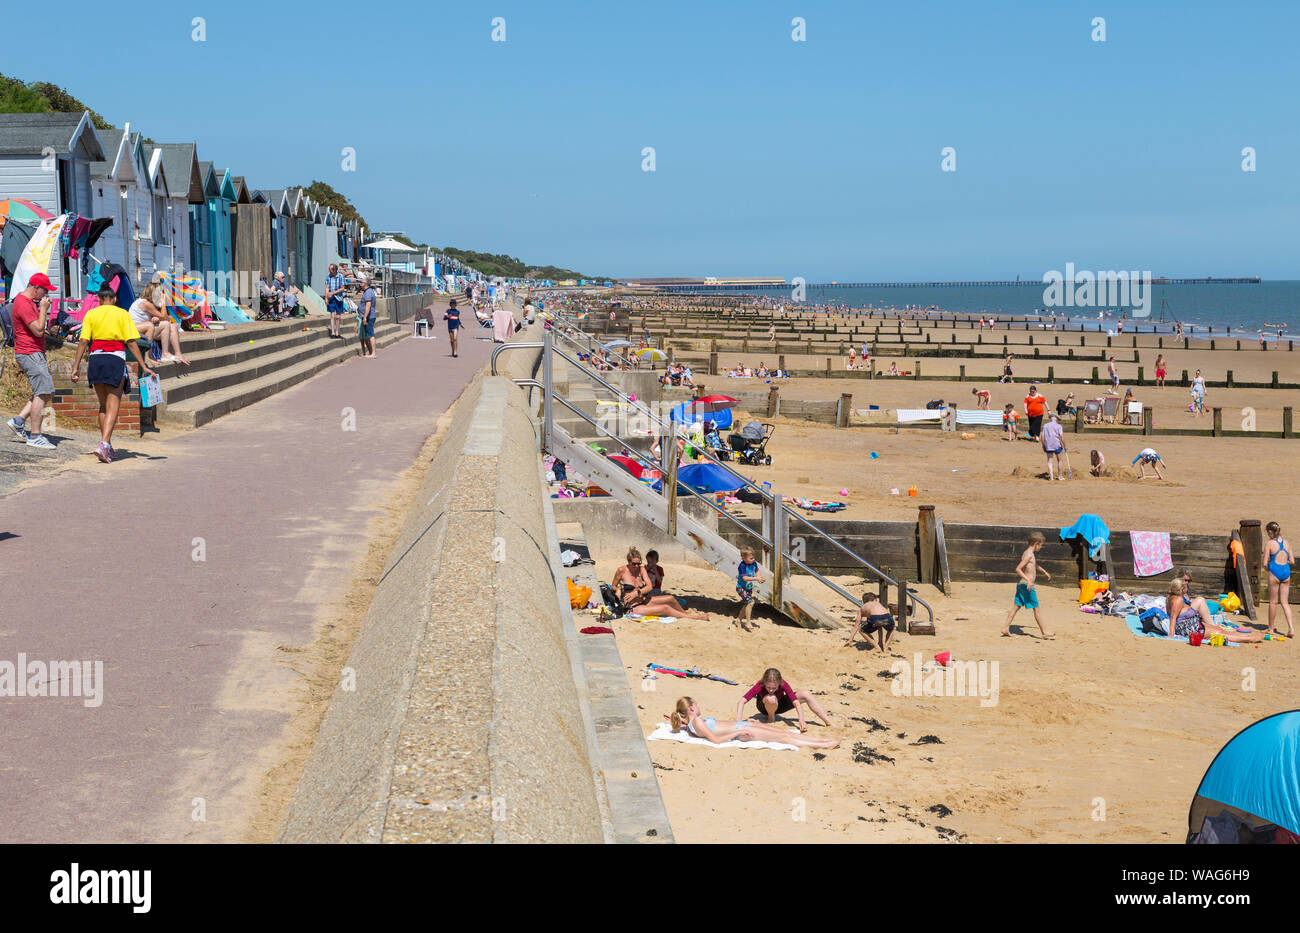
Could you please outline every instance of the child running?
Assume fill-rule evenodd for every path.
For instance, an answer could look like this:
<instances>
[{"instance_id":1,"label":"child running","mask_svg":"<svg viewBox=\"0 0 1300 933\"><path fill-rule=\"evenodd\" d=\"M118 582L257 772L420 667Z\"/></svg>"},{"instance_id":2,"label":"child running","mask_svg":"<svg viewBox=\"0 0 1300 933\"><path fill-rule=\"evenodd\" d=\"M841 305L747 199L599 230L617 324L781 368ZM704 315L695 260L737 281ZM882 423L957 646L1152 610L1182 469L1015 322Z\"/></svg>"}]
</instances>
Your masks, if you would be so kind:
<instances>
[{"instance_id":1,"label":"child running","mask_svg":"<svg viewBox=\"0 0 1300 933\"><path fill-rule=\"evenodd\" d=\"M740 549L741 560L738 566L736 591L742 602L737 621L742 627L748 630L747 624L750 620L755 599L754 590L754 584L764 579L759 566L754 557L754 552L752 548L747 547Z\"/></svg>"},{"instance_id":2,"label":"child running","mask_svg":"<svg viewBox=\"0 0 1300 933\"><path fill-rule=\"evenodd\" d=\"M1035 588L1036 574L1041 571L1047 580L1051 579L1050 573L1036 564L1036 553L1044 546L1045 538L1041 532L1032 532L1028 538L1028 546L1023 553L1020 561L1016 568L1016 572L1020 580L1017 584L1013 607L1007 619L1001 635L1012 636L1011 625L1020 608L1032 609L1035 621L1038 625L1043 638L1051 639L1055 635L1045 629L1042 622Z\"/></svg>"},{"instance_id":3,"label":"child running","mask_svg":"<svg viewBox=\"0 0 1300 933\"><path fill-rule=\"evenodd\" d=\"M855 626L843 647L849 647L855 642L859 633L865 635L866 643L870 646L872 642L872 634L876 635L876 645L881 653L887 650L892 640L896 627L896 623L888 608L879 601L879 594L868 590L863 595Z\"/></svg>"},{"instance_id":4,"label":"child running","mask_svg":"<svg viewBox=\"0 0 1300 933\"><path fill-rule=\"evenodd\" d=\"M806 705L829 727L834 727L832 720L815 698L807 691L796 691L784 680L780 671L775 668L768 668L758 682L742 697L737 706L737 720L741 722L745 704L753 698L756 702L758 715L764 717L767 723L775 723L777 715L793 710L797 713L800 733L807 732L807 726L802 707Z\"/></svg>"}]
</instances>

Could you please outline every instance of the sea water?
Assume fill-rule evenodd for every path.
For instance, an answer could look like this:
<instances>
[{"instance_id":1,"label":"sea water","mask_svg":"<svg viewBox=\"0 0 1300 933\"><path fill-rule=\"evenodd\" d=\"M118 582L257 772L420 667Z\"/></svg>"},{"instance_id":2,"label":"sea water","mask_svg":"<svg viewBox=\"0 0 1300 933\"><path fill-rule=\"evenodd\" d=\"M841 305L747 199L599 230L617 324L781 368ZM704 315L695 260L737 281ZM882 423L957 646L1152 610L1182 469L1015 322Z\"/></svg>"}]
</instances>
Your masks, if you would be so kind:
<instances>
[{"instance_id":1,"label":"sea water","mask_svg":"<svg viewBox=\"0 0 1300 933\"><path fill-rule=\"evenodd\" d=\"M1270 324L1264 339L1274 341L1277 325L1284 325L1283 339L1300 339L1300 281L1266 281L1255 284L1152 284L1150 317L1134 318L1131 309L1117 308L1103 309L1099 320L1098 309L1057 308L1057 321L1066 312L1071 328L1113 332L1127 309L1124 332L1172 331L1174 321L1182 321L1189 336L1211 337L1231 335L1243 339L1257 339L1261 329ZM1041 316L1047 326L1052 312L1046 306L1043 283L1028 283L1023 285L930 287L853 287L812 285L806 288L804 304L829 305L858 309L935 308L942 312L974 315L991 314L1003 319L1013 316ZM799 307L788 288L745 293L763 294L791 308Z\"/></svg>"}]
</instances>

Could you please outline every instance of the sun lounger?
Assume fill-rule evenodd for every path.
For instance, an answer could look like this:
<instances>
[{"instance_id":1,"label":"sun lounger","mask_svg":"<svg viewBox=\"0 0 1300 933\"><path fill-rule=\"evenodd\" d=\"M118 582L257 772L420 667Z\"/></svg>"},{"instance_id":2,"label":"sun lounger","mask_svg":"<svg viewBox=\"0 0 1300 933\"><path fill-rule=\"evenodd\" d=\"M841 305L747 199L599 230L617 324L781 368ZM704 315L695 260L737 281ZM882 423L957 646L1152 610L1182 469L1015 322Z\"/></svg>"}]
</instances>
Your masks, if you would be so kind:
<instances>
[{"instance_id":1,"label":"sun lounger","mask_svg":"<svg viewBox=\"0 0 1300 933\"><path fill-rule=\"evenodd\" d=\"M1106 423L1114 424L1115 422L1121 400L1118 398L1111 397L1103 400L1103 405L1101 414L1102 420Z\"/></svg>"}]
</instances>

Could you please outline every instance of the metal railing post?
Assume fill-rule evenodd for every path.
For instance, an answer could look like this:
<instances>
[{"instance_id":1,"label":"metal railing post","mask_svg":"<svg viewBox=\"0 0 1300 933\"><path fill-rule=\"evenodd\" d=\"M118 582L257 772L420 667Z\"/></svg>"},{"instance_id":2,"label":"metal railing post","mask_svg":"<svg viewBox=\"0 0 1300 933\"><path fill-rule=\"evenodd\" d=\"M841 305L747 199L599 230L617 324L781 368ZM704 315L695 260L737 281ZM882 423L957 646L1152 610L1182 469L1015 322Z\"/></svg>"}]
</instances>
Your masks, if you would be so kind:
<instances>
[{"instance_id":1,"label":"metal railing post","mask_svg":"<svg viewBox=\"0 0 1300 933\"><path fill-rule=\"evenodd\" d=\"M543 361L544 405L542 436L542 450L549 452L552 433L553 417L554 375L553 333L552 329L546 329L544 336Z\"/></svg>"}]
</instances>

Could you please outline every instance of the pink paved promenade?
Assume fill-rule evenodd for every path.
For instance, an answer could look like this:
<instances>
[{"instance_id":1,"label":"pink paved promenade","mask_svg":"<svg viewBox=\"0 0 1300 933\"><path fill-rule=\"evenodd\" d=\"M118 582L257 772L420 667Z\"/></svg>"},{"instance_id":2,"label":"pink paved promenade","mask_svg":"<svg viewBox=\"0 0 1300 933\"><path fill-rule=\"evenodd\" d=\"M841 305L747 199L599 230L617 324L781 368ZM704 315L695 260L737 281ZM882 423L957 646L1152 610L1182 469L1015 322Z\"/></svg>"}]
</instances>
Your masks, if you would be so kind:
<instances>
[{"instance_id":1,"label":"pink paved promenade","mask_svg":"<svg viewBox=\"0 0 1300 933\"><path fill-rule=\"evenodd\" d=\"M300 682L291 650L313 641L313 622L345 593L369 543L367 531L400 472L412 464L439 417L488 358L491 346L463 330L460 359L451 360L444 328L435 341L404 339L372 360L352 359L290 390L174 440L135 445L124 435L119 446L145 455L71 472L0 500L0 564L4 593L0 617L0 662L80 660L103 661L103 702L93 709L74 697L0 697L0 842L154 841L235 841L244 833ZM343 431L344 408L355 410L355 431ZM194 561L195 538L202 538L206 560Z\"/></svg>"}]
</instances>

